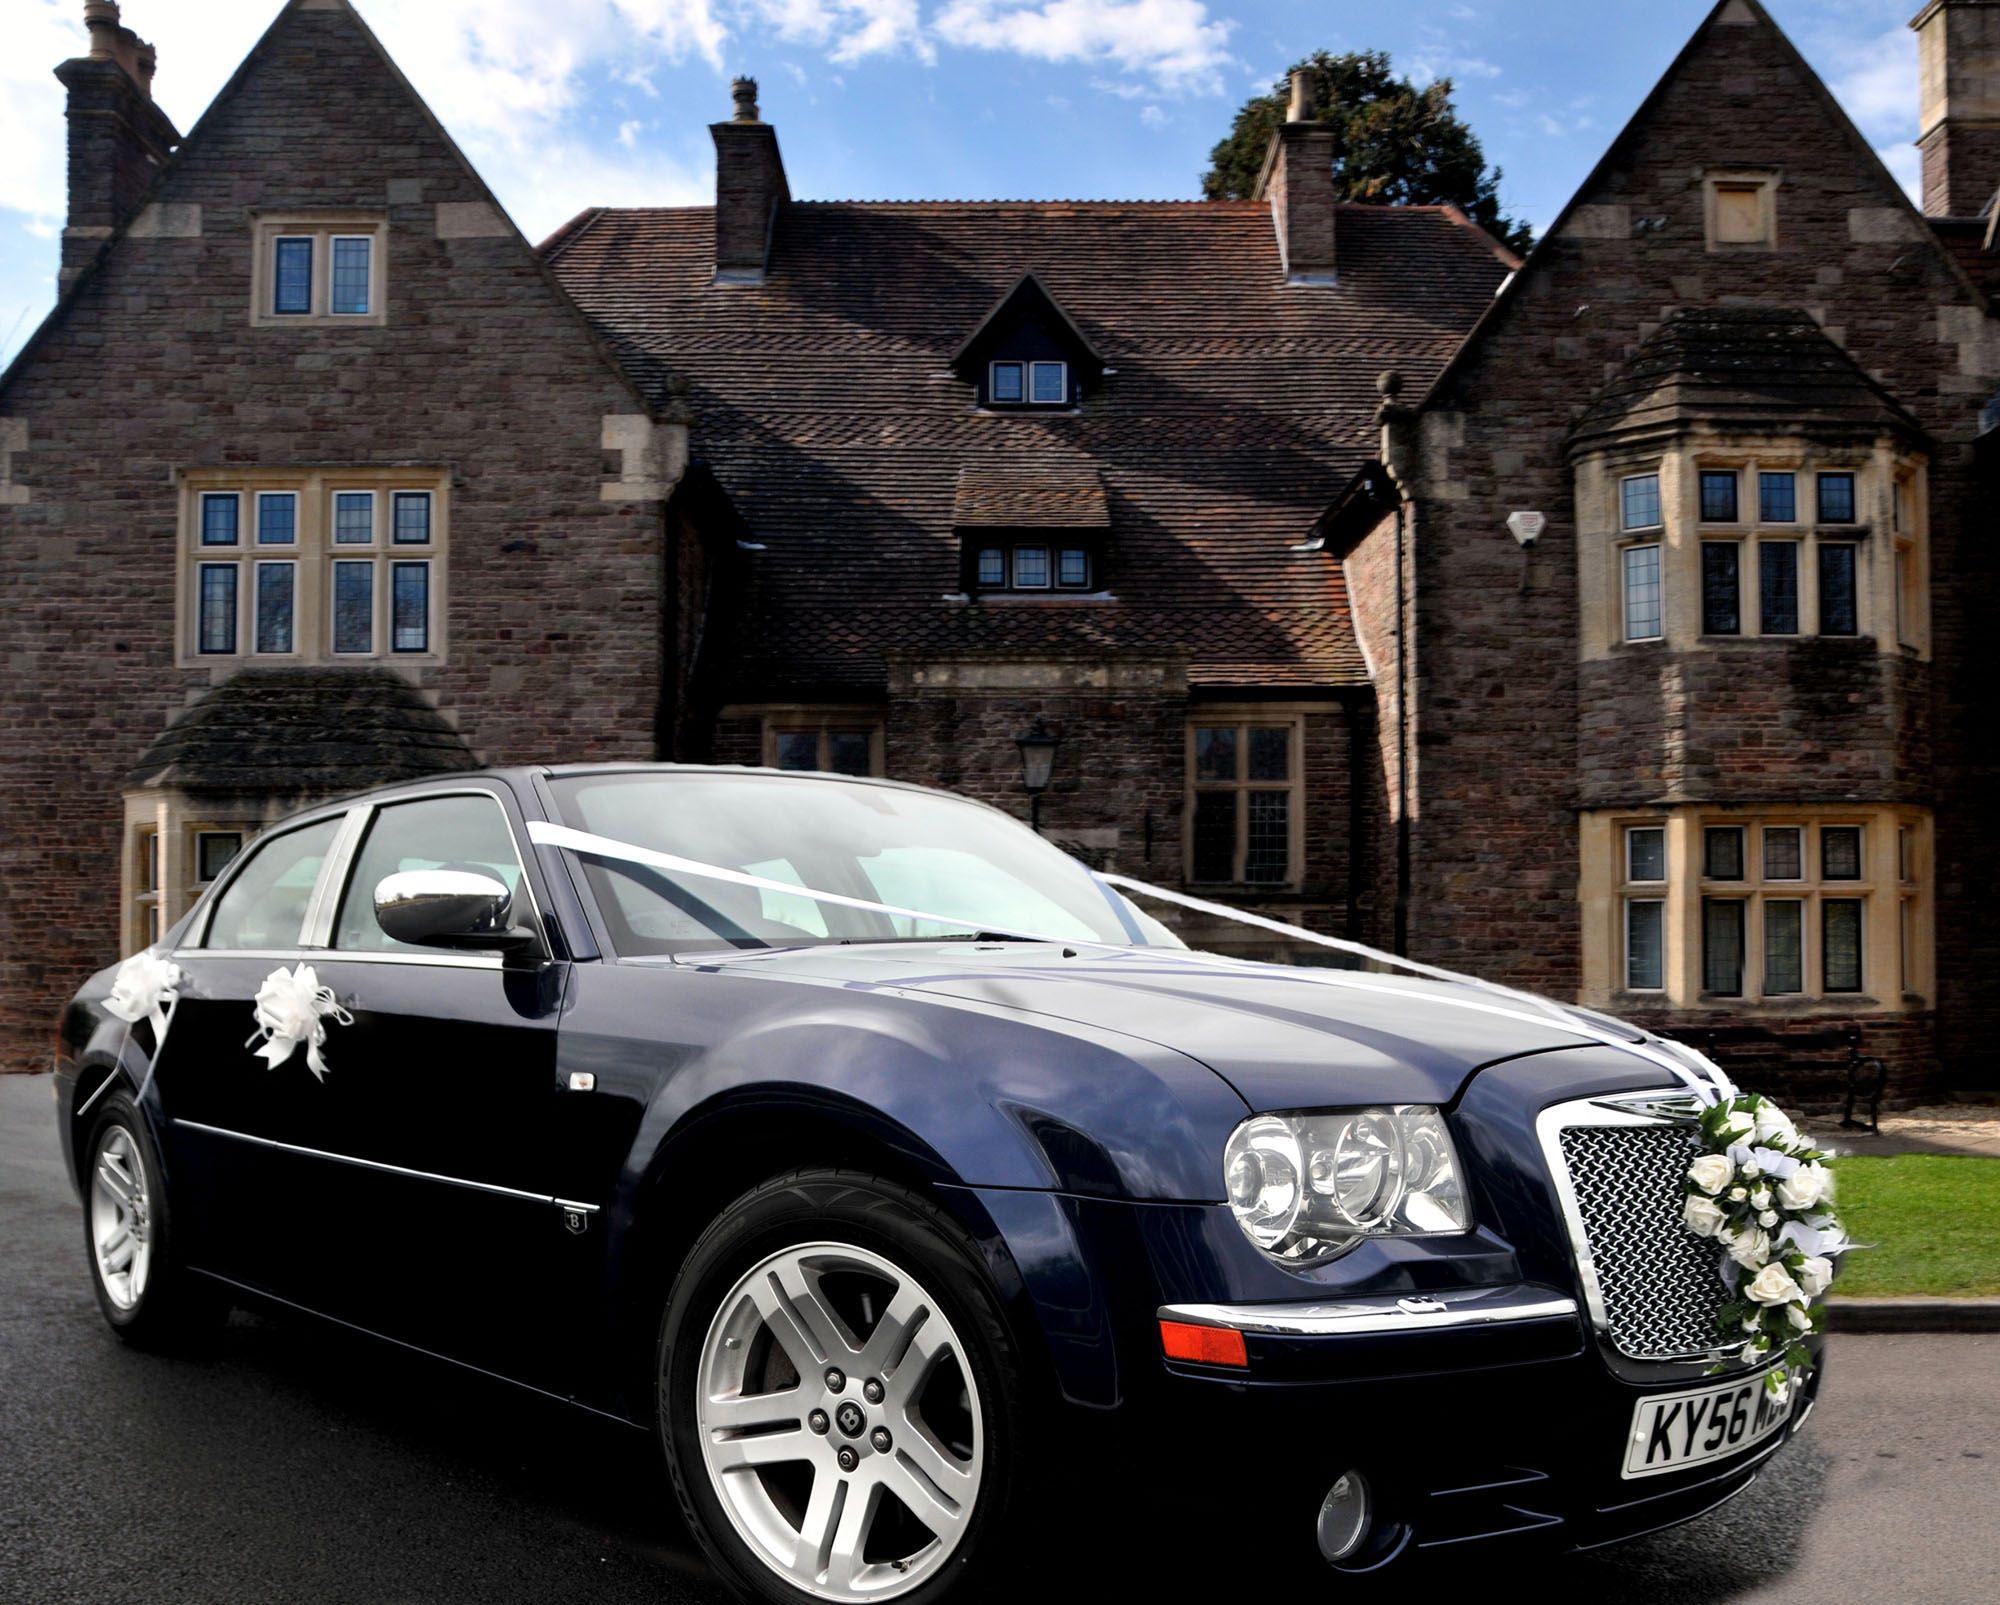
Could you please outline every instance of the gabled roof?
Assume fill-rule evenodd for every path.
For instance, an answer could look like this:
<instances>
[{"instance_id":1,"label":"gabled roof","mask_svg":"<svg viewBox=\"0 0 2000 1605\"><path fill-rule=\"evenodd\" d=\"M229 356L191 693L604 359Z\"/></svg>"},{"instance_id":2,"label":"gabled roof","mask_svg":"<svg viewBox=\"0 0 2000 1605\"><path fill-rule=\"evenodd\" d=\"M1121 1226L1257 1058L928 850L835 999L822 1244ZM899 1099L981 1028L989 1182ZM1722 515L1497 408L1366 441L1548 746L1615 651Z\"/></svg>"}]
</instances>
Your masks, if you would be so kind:
<instances>
[{"instance_id":1,"label":"gabled roof","mask_svg":"<svg viewBox=\"0 0 2000 1605\"><path fill-rule=\"evenodd\" d=\"M646 405L644 394L546 268L546 258L519 231L500 202L349 0L285 0L285 4L157 173L144 200L60 297L56 305L0 374L0 394L40 344L60 324L101 265L117 250L131 226L153 200L170 193L177 175L198 157L226 120L230 109L263 64L285 48L311 52L320 36L292 37L297 27L320 29L334 24L351 27L412 106L449 161L456 165L474 190L506 224L509 234L533 263L557 305L576 318L580 334L594 346L614 380L630 389L637 404Z\"/></svg>"},{"instance_id":2,"label":"gabled roof","mask_svg":"<svg viewBox=\"0 0 2000 1605\"><path fill-rule=\"evenodd\" d=\"M693 456L713 471L764 550L750 555L731 695L848 696L886 686L886 653L1146 651L1184 654L1201 684L1324 688L1366 681L1338 566L1295 550L1320 511L1378 445L1376 376L1391 367L1425 384L1488 302L1509 264L1493 241L1448 207L1341 207L1339 287L1286 288L1268 206L1247 202L792 202L777 218L765 285L716 289L711 208L612 210L579 219L547 247L554 270L646 387L687 378ZM1086 464L1101 483L1110 526L1105 581L1116 602L948 602L961 589L961 533L961 471L1031 460ZM966 340L1021 283L1024 264L1109 366L1073 413L978 413L972 388L949 367Z\"/></svg>"},{"instance_id":3,"label":"gabled roof","mask_svg":"<svg viewBox=\"0 0 2000 1605\"><path fill-rule=\"evenodd\" d=\"M1725 306L1678 309L1644 340L1593 401L1569 437L1572 448L1598 437L1655 431L1697 422L1726 429L1771 427L1798 434L1895 435L1922 440L1924 432L1913 417L1824 334L1812 317L1801 309Z\"/></svg>"},{"instance_id":4,"label":"gabled roof","mask_svg":"<svg viewBox=\"0 0 2000 1605\"><path fill-rule=\"evenodd\" d=\"M1451 358L1420 393L1419 409L1438 401L1455 375L1472 360L1541 264L1563 248L1562 237L1574 213L1627 164L1636 145L1643 140L1657 110L1710 32L1718 26L1751 26L1765 30L1776 49L1787 59L1842 146L1875 181L1885 207L1901 210L1913 225L1912 233L1932 234L1931 225L1821 79L1758 0L1717 0L1502 290ZM1954 275L1984 305L1984 287L1967 272L1962 256L1948 240L1939 239L1939 249Z\"/></svg>"},{"instance_id":5,"label":"gabled roof","mask_svg":"<svg viewBox=\"0 0 2000 1605\"><path fill-rule=\"evenodd\" d=\"M463 739L411 683L387 669L245 669L208 691L151 743L127 777L128 785L162 785L189 792L237 791L285 796L334 795L392 781L474 768L476 762Z\"/></svg>"},{"instance_id":6,"label":"gabled roof","mask_svg":"<svg viewBox=\"0 0 2000 1605\"><path fill-rule=\"evenodd\" d=\"M951 358L951 368L963 376L976 369L988 346L1021 321L1037 321L1054 330L1090 368L1101 370L1104 364L1095 347L1032 271L1023 273L1013 287L1002 295Z\"/></svg>"}]
</instances>

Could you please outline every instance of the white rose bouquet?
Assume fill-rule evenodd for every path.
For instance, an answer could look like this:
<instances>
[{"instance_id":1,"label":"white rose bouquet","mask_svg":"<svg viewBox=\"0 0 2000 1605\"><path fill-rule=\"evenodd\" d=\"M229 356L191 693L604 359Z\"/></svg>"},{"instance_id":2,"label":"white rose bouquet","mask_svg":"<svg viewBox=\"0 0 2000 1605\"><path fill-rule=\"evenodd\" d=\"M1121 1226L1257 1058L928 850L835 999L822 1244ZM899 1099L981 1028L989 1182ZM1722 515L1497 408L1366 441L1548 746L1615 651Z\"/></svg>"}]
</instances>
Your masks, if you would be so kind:
<instances>
[{"instance_id":1,"label":"white rose bouquet","mask_svg":"<svg viewBox=\"0 0 2000 1605\"><path fill-rule=\"evenodd\" d=\"M1780 1357L1765 1378L1767 1389L1782 1402L1810 1374L1811 1354L1803 1339L1826 1325L1821 1298L1834 1277L1834 1257L1851 1246L1833 1210L1834 1180L1827 1153L1814 1147L1777 1105L1757 1094L1727 1097L1704 1111L1699 1119L1703 1151L1690 1162L1683 1184L1685 1225L1692 1234L1715 1241L1719 1250L1719 1273L1732 1295L1718 1313L1718 1370L1722 1368L1721 1350L1737 1346L1736 1362L1750 1367Z\"/></svg>"}]
</instances>

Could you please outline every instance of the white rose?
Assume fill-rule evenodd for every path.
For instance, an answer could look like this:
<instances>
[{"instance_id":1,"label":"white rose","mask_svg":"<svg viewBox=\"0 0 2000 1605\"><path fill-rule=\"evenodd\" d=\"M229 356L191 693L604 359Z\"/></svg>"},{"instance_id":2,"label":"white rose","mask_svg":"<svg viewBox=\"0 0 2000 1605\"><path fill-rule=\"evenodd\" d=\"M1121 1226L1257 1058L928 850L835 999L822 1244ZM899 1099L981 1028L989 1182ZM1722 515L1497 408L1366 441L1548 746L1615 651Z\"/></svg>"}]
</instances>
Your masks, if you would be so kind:
<instances>
[{"instance_id":1,"label":"white rose","mask_svg":"<svg viewBox=\"0 0 2000 1605\"><path fill-rule=\"evenodd\" d=\"M1750 1299L1760 1304L1771 1306L1801 1301L1804 1296L1796 1281L1782 1263L1773 1262L1764 1266L1751 1281L1745 1291Z\"/></svg>"},{"instance_id":2,"label":"white rose","mask_svg":"<svg viewBox=\"0 0 2000 1605\"><path fill-rule=\"evenodd\" d=\"M1760 1188L1752 1192L1749 1201L1753 1208L1761 1212L1770 1210L1772 1202L1772 1194L1768 1188Z\"/></svg>"},{"instance_id":3,"label":"white rose","mask_svg":"<svg viewBox=\"0 0 2000 1605\"><path fill-rule=\"evenodd\" d=\"M1689 1166L1688 1178L1710 1195L1719 1194L1733 1180L1735 1169L1733 1162L1724 1154L1704 1154L1693 1160Z\"/></svg>"},{"instance_id":4,"label":"white rose","mask_svg":"<svg viewBox=\"0 0 2000 1605\"><path fill-rule=\"evenodd\" d=\"M1721 1120L1719 1128L1726 1140L1749 1136L1756 1128L1756 1120L1750 1113L1742 1109L1733 1109Z\"/></svg>"},{"instance_id":5,"label":"white rose","mask_svg":"<svg viewBox=\"0 0 2000 1605\"><path fill-rule=\"evenodd\" d=\"M1684 1207L1684 1222L1688 1230L1698 1236L1705 1237L1715 1236L1727 1218L1725 1212L1710 1199L1694 1194L1686 1196Z\"/></svg>"},{"instance_id":6,"label":"white rose","mask_svg":"<svg viewBox=\"0 0 2000 1605\"><path fill-rule=\"evenodd\" d=\"M1753 1160L1742 1165L1740 1174L1747 1180L1755 1180L1761 1173L1759 1165Z\"/></svg>"},{"instance_id":7,"label":"white rose","mask_svg":"<svg viewBox=\"0 0 2000 1605\"><path fill-rule=\"evenodd\" d=\"M1743 1230L1732 1233L1725 1231L1717 1234L1727 1247L1730 1258L1746 1269L1757 1271L1765 1267L1770 1255L1770 1241L1768 1233L1762 1230Z\"/></svg>"},{"instance_id":8,"label":"white rose","mask_svg":"<svg viewBox=\"0 0 2000 1605\"><path fill-rule=\"evenodd\" d=\"M1777 1212L1766 1208L1758 1216L1759 1225L1765 1228L1771 1228L1777 1226L1780 1218Z\"/></svg>"},{"instance_id":9,"label":"white rose","mask_svg":"<svg viewBox=\"0 0 2000 1605\"><path fill-rule=\"evenodd\" d=\"M1757 1107L1754 1119L1754 1129L1759 1142L1769 1142L1773 1140L1786 1144L1796 1141L1798 1134L1792 1121L1778 1106L1768 1100L1763 1100Z\"/></svg>"},{"instance_id":10,"label":"white rose","mask_svg":"<svg viewBox=\"0 0 2000 1605\"><path fill-rule=\"evenodd\" d=\"M1802 1211L1812 1208L1824 1197L1831 1174L1820 1164L1810 1164L1804 1166L1778 1184L1777 1191L1780 1202L1789 1210Z\"/></svg>"},{"instance_id":11,"label":"white rose","mask_svg":"<svg viewBox=\"0 0 2000 1605\"><path fill-rule=\"evenodd\" d=\"M1806 1258L1794 1275L1808 1298L1817 1298L1829 1286L1834 1274L1834 1266L1830 1260L1821 1256L1811 1256Z\"/></svg>"},{"instance_id":12,"label":"white rose","mask_svg":"<svg viewBox=\"0 0 2000 1605\"><path fill-rule=\"evenodd\" d=\"M1795 1303L1785 1305L1786 1315L1794 1328L1802 1332L1811 1329L1812 1318L1804 1306Z\"/></svg>"},{"instance_id":13,"label":"white rose","mask_svg":"<svg viewBox=\"0 0 2000 1605\"><path fill-rule=\"evenodd\" d=\"M1747 1196L1747 1189L1741 1185L1731 1188L1729 1195L1730 1200L1734 1202L1743 1202Z\"/></svg>"}]
</instances>

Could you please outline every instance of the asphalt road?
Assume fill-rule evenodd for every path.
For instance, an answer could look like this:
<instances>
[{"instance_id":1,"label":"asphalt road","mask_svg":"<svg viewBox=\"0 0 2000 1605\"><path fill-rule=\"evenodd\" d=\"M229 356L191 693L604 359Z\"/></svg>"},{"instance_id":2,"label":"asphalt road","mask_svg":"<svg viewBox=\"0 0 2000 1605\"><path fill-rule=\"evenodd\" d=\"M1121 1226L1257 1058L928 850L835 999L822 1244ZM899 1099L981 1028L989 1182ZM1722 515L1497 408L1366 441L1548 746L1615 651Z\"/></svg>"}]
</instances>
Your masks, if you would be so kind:
<instances>
[{"instance_id":1,"label":"asphalt road","mask_svg":"<svg viewBox=\"0 0 2000 1605\"><path fill-rule=\"evenodd\" d=\"M308 1322L237 1315L213 1356L172 1360L125 1350L104 1330L87 1286L78 1207L60 1170L48 1078L0 1076L0 1602L269 1601L718 1603L722 1598L680 1522L646 1437ZM1754 1488L1725 1508L1669 1534L1507 1578L1528 1597L1690 1605L1783 1602L1949 1605L2000 1599L2000 1338L1971 1336L1837 1337L1824 1400L1807 1432ZM1125 1517L1085 1575L1074 1557L1051 1555L1044 1600L1257 1595L1254 1534L1245 1533L1233 1556L1198 1566L1176 1551L1171 1522L1154 1535ZM1396 1591L1468 1598L1493 1591L1492 1570L1410 1577Z\"/></svg>"}]
</instances>

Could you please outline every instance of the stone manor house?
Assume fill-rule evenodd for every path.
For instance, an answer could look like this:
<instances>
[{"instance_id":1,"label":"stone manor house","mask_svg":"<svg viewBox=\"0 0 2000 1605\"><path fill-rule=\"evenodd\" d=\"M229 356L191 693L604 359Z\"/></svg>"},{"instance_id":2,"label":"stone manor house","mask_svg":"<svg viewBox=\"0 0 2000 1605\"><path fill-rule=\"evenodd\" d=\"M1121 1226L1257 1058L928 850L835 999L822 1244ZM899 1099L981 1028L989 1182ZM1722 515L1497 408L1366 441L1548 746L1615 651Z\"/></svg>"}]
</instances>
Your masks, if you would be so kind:
<instances>
[{"instance_id":1,"label":"stone manor house","mask_svg":"<svg viewBox=\"0 0 2000 1605\"><path fill-rule=\"evenodd\" d=\"M1897 1097L2000 1083L1992 690L2000 681L1993 477L2000 377L2000 0L1932 0L1920 14L1923 208L1914 206L1756 0L1718 3L1525 263L1448 208L1342 206L1303 82L1251 203L863 202L796 199L752 82L717 124L713 206L584 210L540 246L524 240L347 0L291 0L194 128L183 135L154 98L154 55L106 0L86 0L90 52L66 63L70 181L59 303L0 382L0 1065L39 1063L61 999L87 971L154 939L252 832L299 803L392 778L495 762L668 757L888 775L955 788L1027 815L1022 739L1058 738L1040 827L1092 863L1710 1037L1755 1082L1824 1102L1842 1032L1891 1061ZM1189 934L1256 955L1293 956L1232 926Z\"/></svg>"}]
</instances>

